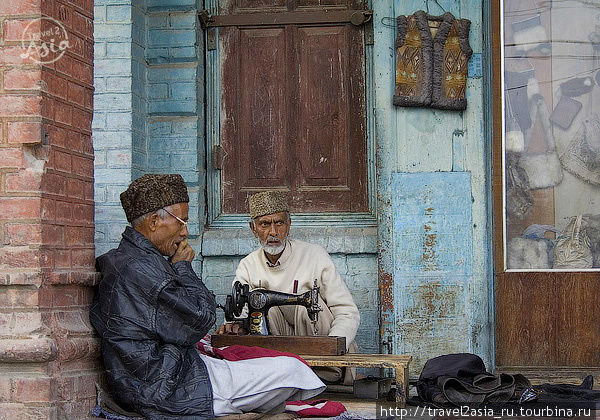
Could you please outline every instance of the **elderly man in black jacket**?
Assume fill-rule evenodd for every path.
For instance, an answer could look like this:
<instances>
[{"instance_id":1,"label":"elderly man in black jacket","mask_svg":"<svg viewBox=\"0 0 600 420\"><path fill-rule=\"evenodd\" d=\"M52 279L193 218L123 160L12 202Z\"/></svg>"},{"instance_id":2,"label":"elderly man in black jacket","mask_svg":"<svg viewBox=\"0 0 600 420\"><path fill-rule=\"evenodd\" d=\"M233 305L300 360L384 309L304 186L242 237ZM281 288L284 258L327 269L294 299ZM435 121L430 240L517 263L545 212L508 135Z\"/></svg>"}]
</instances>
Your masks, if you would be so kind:
<instances>
[{"instance_id":1,"label":"elderly man in black jacket","mask_svg":"<svg viewBox=\"0 0 600 420\"><path fill-rule=\"evenodd\" d=\"M215 323L215 299L191 268L194 252L187 241L188 199L187 189L181 176L149 174L135 180L121 196L121 201L131 227L126 227L120 246L97 258L97 268L103 274L90 312L90 320L101 337L102 353L108 381L114 398L126 408L134 410L151 419L210 419L215 415L254 410L267 411L280 408L288 397L310 398L322 390L322 384L307 367L294 359L288 366L272 364L275 374L257 359L234 362L212 359L197 353L196 344ZM243 375L253 371L251 384ZM304 380L298 380L298 369L304 373ZM293 371L293 375L285 375L286 369ZM271 382L285 382L281 386Z\"/></svg>"}]
</instances>

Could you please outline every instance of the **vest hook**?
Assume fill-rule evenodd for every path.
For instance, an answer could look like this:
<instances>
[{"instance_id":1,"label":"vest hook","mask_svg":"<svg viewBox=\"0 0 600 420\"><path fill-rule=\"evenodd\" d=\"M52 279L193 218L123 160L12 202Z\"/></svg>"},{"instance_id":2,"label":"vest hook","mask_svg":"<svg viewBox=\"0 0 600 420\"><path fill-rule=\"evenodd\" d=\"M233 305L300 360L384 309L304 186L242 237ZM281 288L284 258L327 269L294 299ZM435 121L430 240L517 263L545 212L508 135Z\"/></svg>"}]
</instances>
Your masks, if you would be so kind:
<instances>
[{"instance_id":1,"label":"vest hook","mask_svg":"<svg viewBox=\"0 0 600 420\"><path fill-rule=\"evenodd\" d=\"M433 0L436 5L444 12L442 13L446 13L446 11L442 5L440 4L438 0ZM426 11L429 15L429 0L425 0L426 7Z\"/></svg>"}]
</instances>

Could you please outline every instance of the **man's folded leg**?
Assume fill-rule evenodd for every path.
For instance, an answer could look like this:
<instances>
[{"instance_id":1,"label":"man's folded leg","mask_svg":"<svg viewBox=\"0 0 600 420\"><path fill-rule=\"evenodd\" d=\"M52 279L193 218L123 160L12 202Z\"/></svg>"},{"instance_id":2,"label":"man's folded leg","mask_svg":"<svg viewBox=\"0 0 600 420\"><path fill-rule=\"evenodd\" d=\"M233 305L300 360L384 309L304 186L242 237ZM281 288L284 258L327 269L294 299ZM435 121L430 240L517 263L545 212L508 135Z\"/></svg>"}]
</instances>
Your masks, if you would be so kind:
<instances>
[{"instance_id":1,"label":"man's folded leg","mask_svg":"<svg viewBox=\"0 0 600 420\"><path fill-rule=\"evenodd\" d=\"M340 383L344 385L353 385L356 375L356 368L352 367L347 367L343 368L339 367L315 367L313 370L319 378L327 384L336 384ZM358 353L358 348L356 343L354 340L348 348L347 353Z\"/></svg>"},{"instance_id":2,"label":"man's folded leg","mask_svg":"<svg viewBox=\"0 0 600 420\"><path fill-rule=\"evenodd\" d=\"M356 376L356 369L352 367L343 368L335 367L318 367L313 369L318 376L327 383L341 383L345 385L352 385ZM294 319L294 335L314 335L314 326L309 317L306 308L302 306L295 306ZM319 312L318 319L316 324L318 335L328 335L334 318L332 313L326 305L321 305L323 310ZM347 353L358 353L358 348L356 342L352 341L351 343L347 343Z\"/></svg>"},{"instance_id":3,"label":"man's folded leg","mask_svg":"<svg viewBox=\"0 0 600 420\"><path fill-rule=\"evenodd\" d=\"M283 409L286 400L302 400L311 398L319 394L324 390L325 386L308 366L295 358L283 356L259 358L235 361L228 361L200 355L208 370L213 392L213 407L216 416L230 414L238 414L251 411L262 412L276 412Z\"/></svg>"},{"instance_id":4,"label":"man's folded leg","mask_svg":"<svg viewBox=\"0 0 600 420\"><path fill-rule=\"evenodd\" d=\"M285 402L287 401L294 400L293 396L298 393L298 388L277 388L275 389L248 396L233 399L230 405L243 412L248 412L267 413L274 414L283 412L285 409Z\"/></svg>"}]
</instances>

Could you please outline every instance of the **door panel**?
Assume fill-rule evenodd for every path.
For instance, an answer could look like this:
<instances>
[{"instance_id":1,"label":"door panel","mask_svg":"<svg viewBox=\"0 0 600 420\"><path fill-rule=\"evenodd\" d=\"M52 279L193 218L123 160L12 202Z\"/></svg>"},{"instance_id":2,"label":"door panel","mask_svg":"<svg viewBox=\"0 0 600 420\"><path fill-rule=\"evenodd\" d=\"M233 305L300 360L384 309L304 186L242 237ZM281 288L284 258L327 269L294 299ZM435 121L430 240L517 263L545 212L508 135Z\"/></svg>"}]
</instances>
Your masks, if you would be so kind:
<instances>
[{"instance_id":1,"label":"door panel","mask_svg":"<svg viewBox=\"0 0 600 420\"><path fill-rule=\"evenodd\" d=\"M500 298L496 302L496 361L498 366L564 366L581 367L600 366L600 277L585 273L524 273L509 272L496 275L496 293Z\"/></svg>"},{"instance_id":2,"label":"door panel","mask_svg":"<svg viewBox=\"0 0 600 420\"><path fill-rule=\"evenodd\" d=\"M243 11L260 11L269 10L271 11L280 9L283 10L287 10L287 0L237 0L233 1L229 0L230 1L224 1L220 3L220 14L228 14Z\"/></svg>"},{"instance_id":3,"label":"door panel","mask_svg":"<svg viewBox=\"0 0 600 420\"><path fill-rule=\"evenodd\" d=\"M347 76L346 64L341 60L347 56L344 28L327 26L326 28L299 28L300 50L300 96L301 110L299 123L300 127L300 182L301 186L338 185L347 182L346 166L340 165L346 161L347 149L346 139L347 97L344 87Z\"/></svg>"},{"instance_id":4,"label":"door panel","mask_svg":"<svg viewBox=\"0 0 600 420\"><path fill-rule=\"evenodd\" d=\"M541 273L503 273L496 276L496 295L500 298L496 299L496 334L499 339L496 340L496 363L500 366L553 366L556 362L556 332L555 281Z\"/></svg>"},{"instance_id":5,"label":"door panel","mask_svg":"<svg viewBox=\"0 0 600 420\"><path fill-rule=\"evenodd\" d=\"M557 323L557 361L559 366L600 366L600 274L581 274L566 274L557 284L557 289L558 312L560 316Z\"/></svg>"},{"instance_id":6,"label":"door panel","mask_svg":"<svg viewBox=\"0 0 600 420\"><path fill-rule=\"evenodd\" d=\"M284 28L273 29L249 29L239 30L240 36L240 76L241 80L238 93L241 107L238 137L240 141L236 146L235 152L238 156L239 165L231 168L241 189L259 187L268 182L276 187L286 185L285 147L286 125L286 78L285 55L280 53L286 50L286 38Z\"/></svg>"},{"instance_id":7,"label":"door panel","mask_svg":"<svg viewBox=\"0 0 600 420\"><path fill-rule=\"evenodd\" d=\"M345 0L298 0L298 7L299 9L308 7L313 8L325 6L346 6L348 2Z\"/></svg>"}]
</instances>

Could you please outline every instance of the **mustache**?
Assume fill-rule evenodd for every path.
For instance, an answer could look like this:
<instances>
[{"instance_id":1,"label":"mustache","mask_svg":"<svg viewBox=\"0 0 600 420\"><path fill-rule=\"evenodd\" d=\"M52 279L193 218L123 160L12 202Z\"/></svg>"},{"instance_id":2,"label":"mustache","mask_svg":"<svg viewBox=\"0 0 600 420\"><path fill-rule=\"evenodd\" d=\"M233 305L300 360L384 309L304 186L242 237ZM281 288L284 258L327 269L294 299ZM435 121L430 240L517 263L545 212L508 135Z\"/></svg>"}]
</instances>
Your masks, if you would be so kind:
<instances>
[{"instance_id":1,"label":"mustache","mask_svg":"<svg viewBox=\"0 0 600 420\"><path fill-rule=\"evenodd\" d=\"M286 239L287 238L280 238L272 236L269 236L263 240L259 240L262 246L278 246L284 243Z\"/></svg>"},{"instance_id":2,"label":"mustache","mask_svg":"<svg viewBox=\"0 0 600 420\"><path fill-rule=\"evenodd\" d=\"M284 250L285 246L285 239L270 237L274 242L269 243L269 238L264 240L260 240L261 245L264 251L268 254L275 255L280 253Z\"/></svg>"}]
</instances>

